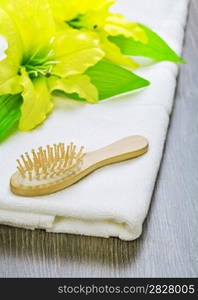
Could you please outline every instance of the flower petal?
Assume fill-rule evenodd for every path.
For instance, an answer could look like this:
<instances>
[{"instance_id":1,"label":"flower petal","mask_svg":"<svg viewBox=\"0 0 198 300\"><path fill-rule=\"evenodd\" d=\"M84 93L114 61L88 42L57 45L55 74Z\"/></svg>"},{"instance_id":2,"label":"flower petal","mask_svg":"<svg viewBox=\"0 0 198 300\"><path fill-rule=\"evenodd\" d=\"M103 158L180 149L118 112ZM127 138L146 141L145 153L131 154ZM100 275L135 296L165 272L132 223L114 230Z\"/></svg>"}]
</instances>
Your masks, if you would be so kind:
<instances>
[{"instance_id":1,"label":"flower petal","mask_svg":"<svg viewBox=\"0 0 198 300\"><path fill-rule=\"evenodd\" d=\"M59 62L53 69L53 73L60 76L64 78L68 76L79 74L83 73L88 68L96 64L100 60L104 57L104 52L100 49L99 45L99 41L94 35L82 32L76 30L70 29L65 31L58 34L56 40L55 38L54 46L56 53L56 57Z\"/></svg>"},{"instance_id":2,"label":"flower petal","mask_svg":"<svg viewBox=\"0 0 198 300\"><path fill-rule=\"evenodd\" d=\"M21 111L22 115L20 120L19 127L22 130L30 130L32 129L41 123L46 119L46 115L51 111L53 107L53 103L51 101L51 96L49 92L47 87L46 78L41 77L33 81L31 81L28 75L25 70L22 70L22 77L21 81L24 89L22 93L23 103L21 107Z\"/></svg>"},{"instance_id":3,"label":"flower petal","mask_svg":"<svg viewBox=\"0 0 198 300\"><path fill-rule=\"evenodd\" d=\"M1 84L0 85L0 95L7 94L9 94L14 95L22 92L21 77L16 75L17 76L14 76L9 79Z\"/></svg>"},{"instance_id":4,"label":"flower petal","mask_svg":"<svg viewBox=\"0 0 198 300\"><path fill-rule=\"evenodd\" d=\"M16 24L22 38L25 54L31 50L33 54L37 49L39 44L39 49L46 46L47 44L51 44L51 40L54 35L55 30L55 26L51 9L47 0L5 0L1 0L0 5L12 18Z\"/></svg>"},{"instance_id":5,"label":"flower petal","mask_svg":"<svg viewBox=\"0 0 198 300\"><path fill-rule=\"evenodd\" d=\"M90 10L94 11L102 9L102 8L111 6L116 1L114 0L99 0L95 1L91 0L69 0L71 1L65 0L48 0L52 8L53 13L56 20L63 21L67 21L71 20L76 17L80 14L84 14L88 11Z\"/></svg>"},{"instance_id":6,"label":"flower petal","mask_svg":"<svg viewBox=\"0 0 198 300\"><path fill-rule=\"evenodd\" d=\"M138 67L139 66L131 57L122 54L119 47L110 41L108 39L105 35L106 34L101 34L101 46L105 53L106 54L105 57L106 58L112 62L116 64L117 64L128 67L134 69Z\"/></svg>"},{"instance_id":7,"label":"flower petal","mask_svg":"<svg viewBox=\"0 0 198 300\"><path fill-rule=\"evenodd\" d=\"M114 4L116 0L99 0L95 1L85 0L72 0L74 1L78 4L78 8L79 6L83 7L84 11L93 10L97 10L101 9L105 7L109 7L113 4Z\"/></svg>"},{"instance_id":8,"label":"flower petal","mask_svg":"<svg viewBox=\"0 0 198 300\"><path fill-rule=\"evenodd\" d=\"M77 93L80 98L85 99L90 103L97 103L98 101L98 91L96 87L91 83L89 76L85 75L76 75L72 76L67 77L69 78L61 79L51 78L49 83L51 91L58 90L64 91L65 93L70 94Z\"/></svg>"},{"instance_id":9,"label":"flower petal","mask_svg":"<svg viewBox=\"0 0 198 300\"><path fill-rule=\"evenodd\" d=\"M111 14L108 18L107 17L106 24L104 28L108 35L112 36L123 35L126 37L132 37L134 40L139 41L143 43L147 43L148 39L147 36L144 31L138 24L131 22L127 21L121 14Z\"/></svg>"},{"instance_id":10,"label":"flower petal","mask_svg":"<svg viewBox=\"0 0 198 300\"><path fill-rule=\"evenodd\" d=\"M8 48L5 50L6 58L0 62L0 85L4 83L6 81L14 76L16 76L18 70L22 55L22 44L19 36L15 26L11 19L6 13L5 11L0 8L0 35L3 36L6 40L8 44Z\"/></svg>"}]
</instances>

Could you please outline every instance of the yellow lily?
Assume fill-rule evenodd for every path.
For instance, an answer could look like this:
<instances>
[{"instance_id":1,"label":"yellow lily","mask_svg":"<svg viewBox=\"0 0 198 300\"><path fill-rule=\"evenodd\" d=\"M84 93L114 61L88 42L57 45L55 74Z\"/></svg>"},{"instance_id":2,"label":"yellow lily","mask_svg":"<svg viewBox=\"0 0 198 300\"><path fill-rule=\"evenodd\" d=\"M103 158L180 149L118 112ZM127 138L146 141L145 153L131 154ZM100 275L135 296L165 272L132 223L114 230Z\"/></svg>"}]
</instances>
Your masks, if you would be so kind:
<instances>
[{"instance_id":1,"label":"yellow lily","mask_svg":"<svg viewBox=\"0 0 198 300\"><path fill-rule=\"evenodd\" d=\"M5 52L6 56L0 63L0 95L21 93L23 99L23 103L21 107L21 117L19 127L22 130L30 130L45 120L48 113L52 110L53 106L51 92L57 89L61 89L68 93L75 93L91 102L97 102L98 98L97 89L91 83L88 76L83 75L87 68L94 65L103 58L104 52L100 49L98 38L87 32L80 32L77 30L69 28L63 32L56 30L51 9L47 0L0 0L0 36L4 37L8 44L8 48Z\"/></svg>"},{"instance_id":2,"label":"yellow lily","mask_svg":"<svg viewBox=\"0 0 198 300\"><path fill-rule=\"evenodd\" d=\"M130 37L134 39L143 43L147 43L147 37L143 29L135 23L127 21L124 17L120 14L111 13L109 9L111 5L115 3L115 0L99 0L95 1L91 0L48 0L52 8L53 13L57 23L63 29L65 26L65 30L69 26L78 30L91 32L100 39L100 44L101 48L105 53L106 58L114 63L126 66L130 68L134 68L139 67L137 63L133 61L131 57L122 54L119 47L118 47L112 42L107 38L110 36L114 36L123 35L126 37Z\"/></svg>"}]
</instances>

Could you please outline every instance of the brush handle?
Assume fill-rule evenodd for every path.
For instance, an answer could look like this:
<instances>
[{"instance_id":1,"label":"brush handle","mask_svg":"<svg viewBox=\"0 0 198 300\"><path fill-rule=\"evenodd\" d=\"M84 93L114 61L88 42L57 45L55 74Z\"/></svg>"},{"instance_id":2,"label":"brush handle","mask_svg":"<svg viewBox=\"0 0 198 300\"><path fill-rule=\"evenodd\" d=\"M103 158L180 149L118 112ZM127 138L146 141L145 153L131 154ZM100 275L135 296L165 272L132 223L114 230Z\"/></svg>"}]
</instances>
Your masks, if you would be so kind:
<instances>
[{"instance_id":1,"label":"brush handle","mask_svg":"<svg viewBox=\"0 0 198 300\"><path fill-rule=\"evenodd\" d=\"M91 152L87 153L84 159L83 167L81 168L85 169L89 168L96 169L110 164L119 162L133 158L141 155L145 153L148 149L148 143L147 139L141 136L129 136L112 144L98 150Z\"/></svg>"},{"instance_id":2,"label":"brush handle","mask_svg":"<svg viewBox=\"0 0 198 300\"><path fill-rule=\"evenodd\" d=\"M141 136L130 136L107 146L98 150L91 152L87 153L84 158L82 166L80 171L72 177L67 177L62 184L59 184L59 190L69 186L77 182L97 169L105 166L111 164L119 162L137 157L147 152L149 144L146 138Z\"/></svg>"}]
</instances>

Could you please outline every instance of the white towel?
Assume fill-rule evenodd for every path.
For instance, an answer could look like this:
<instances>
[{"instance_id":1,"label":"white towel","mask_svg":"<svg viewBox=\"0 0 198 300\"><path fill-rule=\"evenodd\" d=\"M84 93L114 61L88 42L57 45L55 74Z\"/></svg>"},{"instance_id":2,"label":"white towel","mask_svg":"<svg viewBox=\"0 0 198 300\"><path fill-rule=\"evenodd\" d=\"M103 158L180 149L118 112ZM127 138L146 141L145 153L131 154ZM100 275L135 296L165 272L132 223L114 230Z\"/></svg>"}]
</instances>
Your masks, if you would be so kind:
<instances>
[{"instance_id":1,"label":"white towel","mask_svg":"<svg viewBox=\"0 0 198 300\"><path fill-rule=\"evenodd\" d=\"M164 62L140 69L138 73L152 80L152 85L138 94L123 96L102 102L96 105L83 104L70 100L55 99L56 109L44 124L32 132L18 133L1 145L0 150L0 223L4 224L32 229L41 228L51 232L61 232L106 237L114 236L124 240L133 240L140 236L142 229L142 225L147 214L157 174L162 156L164 143L166 136L176 83L176 76L178 72L178 67L170 63ZM15 160L22 153L42 145L51 144L62 141L67 142L73 141L77 144L86 146L87 151L91 151L133 134L143 135L149 139L150 149L147 154L139 158L106 167L96 171L76 184L60 192L47 196L32 198L18 197L12 194L9 189L9 180L11 175L15 170ZM120 0L115 9L121 11L129 18L147 24L164 36L177 51L181 52L188 0Z\"/></svg>"}]
</instances>

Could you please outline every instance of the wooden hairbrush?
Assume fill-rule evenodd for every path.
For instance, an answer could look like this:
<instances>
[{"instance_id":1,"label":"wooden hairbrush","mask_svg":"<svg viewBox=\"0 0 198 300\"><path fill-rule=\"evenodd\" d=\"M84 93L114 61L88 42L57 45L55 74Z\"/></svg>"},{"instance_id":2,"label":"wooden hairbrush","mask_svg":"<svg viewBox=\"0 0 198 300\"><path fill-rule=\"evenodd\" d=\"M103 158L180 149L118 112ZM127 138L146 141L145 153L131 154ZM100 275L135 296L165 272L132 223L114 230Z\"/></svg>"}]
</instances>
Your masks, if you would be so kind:
<instances>
[{"instance_id":1,"label":"wooden hairbrush","mask_svg":"<svg viewBox=\"0 0 198 300\"><path fill-rule=\"evenodd\" d=\"M32 150L31 153L25 153L17 161L18 164L16 173L12 175L10 182L11 191L16 195L29 197L36 196L47 195L62 190L78 181L95 170L106 165L126 160L137 157L148 151L148 143L147 139L141 136L130 136L116 142L101 149L88 153L84 153L84 147L81 147L78 151L76 146L72 143L66 146L64 143L55 144L52 146L41 147L36 150Z\"/></svg>"}]
</instances>

